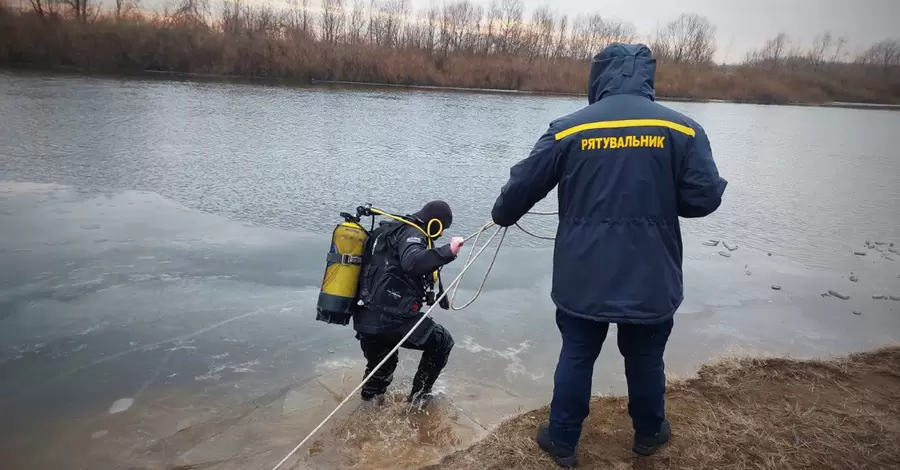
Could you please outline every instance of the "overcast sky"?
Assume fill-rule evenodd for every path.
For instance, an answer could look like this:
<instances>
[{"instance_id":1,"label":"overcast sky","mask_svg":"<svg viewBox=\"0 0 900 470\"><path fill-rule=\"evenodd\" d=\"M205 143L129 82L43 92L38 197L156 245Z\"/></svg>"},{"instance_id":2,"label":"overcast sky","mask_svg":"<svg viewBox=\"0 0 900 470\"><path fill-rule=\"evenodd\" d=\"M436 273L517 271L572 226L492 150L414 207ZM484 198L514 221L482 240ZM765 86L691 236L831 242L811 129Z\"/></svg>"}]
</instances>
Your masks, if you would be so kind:
<instances>
[{"instance_id":1,"label":"overcast sky","mask_svg":"<svg viewBox=\"0 0 900 470\"><path fill-rule=\"evenodd\" d=\"M693 12L706 16L717 27L718 61L723 60L727 52L729 61L741 60L747 51L755 48L780 32L785 32L797 40L812 41L814 37L829 29L836 36L846 35L854 47L865 45L890 37L900 38L900 0L860 0L856 2L828 0L678 0L523 0L530 11L539 6L547 4L559 11L574 14L596 12L633 23L641 34L652 33L658 23L665 23L685 12ZM440 4L440 0L411 0L416 7ZM488 5L490 0L483 0L477 3Z\"/></svg>"}]
</instances>

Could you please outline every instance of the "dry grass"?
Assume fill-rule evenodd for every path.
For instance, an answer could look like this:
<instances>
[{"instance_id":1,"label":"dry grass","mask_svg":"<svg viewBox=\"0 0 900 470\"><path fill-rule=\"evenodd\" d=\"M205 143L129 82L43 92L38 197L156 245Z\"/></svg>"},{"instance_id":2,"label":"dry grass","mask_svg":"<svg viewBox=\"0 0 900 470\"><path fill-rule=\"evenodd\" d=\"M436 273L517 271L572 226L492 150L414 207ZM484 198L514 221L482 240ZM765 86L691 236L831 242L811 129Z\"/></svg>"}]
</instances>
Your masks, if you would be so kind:
<instances>
[{"instance_id":1,"label":"dry grass","mask_svg":"<svg viewBox=\"0 0 900 470\"><path fill-rule=\"evenodd\" d=\"M625 469L677 468L682 469L900 469L900 348L893 347L834 361L798 361L783 359L748 359L730 360L701 368L698 377L670 384L667 396L667 415L673 426L673 439L665 449L650 458L637 457L630 452L632 436L626 398L598 397L592 402L592 413L586 422L579 453L582 468ZM429 470L505 469L532 470L557 468L538 449L533 439L537 425L547 419L548 409L540 409L515 418L503 424L487 438L467 450L452 455Z\"/></svg>"},{"instance_id":2,"label":"dry grass","mask_svg":"<svg viewBox=\"0 0 900 470\"><path fill-rule=\"evenodd\" d=\"M88 73L139 74L149 71L229 75L239 77L263 77L308 82L315 79L409 85L445 86L585 94L589 63L571 59L457 52L444 53L415 48L320 42L300 30L286 29L275 32L247 29L225 32L220 26L199 21L164 15L146 16L136 13L119 20L110 15L101 15L84 24L64 15L49 15L43 20L29 10L20 11L3 6L0 0L0 66L49 70L70 69ZM900 103L900 83L847 65L829 71L769 70L747 65L734 68L688 65L661 62L658 71L657 90L660 97L695 99L719 99L765 103L847 101L878 103Z\"/></svg>"}]
</instances>

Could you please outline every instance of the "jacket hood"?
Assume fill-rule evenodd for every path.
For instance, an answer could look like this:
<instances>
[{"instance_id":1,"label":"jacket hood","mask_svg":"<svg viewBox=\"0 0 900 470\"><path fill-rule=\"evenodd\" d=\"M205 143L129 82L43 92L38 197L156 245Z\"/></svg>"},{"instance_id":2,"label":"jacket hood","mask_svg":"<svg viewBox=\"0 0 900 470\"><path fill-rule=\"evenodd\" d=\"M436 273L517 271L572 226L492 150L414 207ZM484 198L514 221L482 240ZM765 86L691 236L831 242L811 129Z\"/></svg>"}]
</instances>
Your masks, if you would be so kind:
<instances>
[{"instance_id":1,"label":"jacket hood","mask_svg":"<svg viewBox=\"0 0 900 470\"><path fill-rule=\"evenodd\" d=\"M591 105L606 96L618 94L632 94L646 97L653 100L655 96L654 86L656 67L656 61L648 47L643 44L632 44L612 43L604 49L593 58L590 72L588 90L588 100Z\"/></svg>"}]
</instances>

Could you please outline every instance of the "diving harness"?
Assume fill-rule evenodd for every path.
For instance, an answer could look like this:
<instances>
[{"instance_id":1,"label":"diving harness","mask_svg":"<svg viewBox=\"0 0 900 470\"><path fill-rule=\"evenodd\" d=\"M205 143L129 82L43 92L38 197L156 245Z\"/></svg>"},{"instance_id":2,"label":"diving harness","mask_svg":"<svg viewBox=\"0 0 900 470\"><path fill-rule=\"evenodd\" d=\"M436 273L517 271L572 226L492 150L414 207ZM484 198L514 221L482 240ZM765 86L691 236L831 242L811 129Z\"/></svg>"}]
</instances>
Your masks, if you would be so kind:
<instances>
[{"instance_id":1,"label":"diving harness","mask_svg":"<svg viewBox=\"0 0 900 470\"><path fill-rule=\"evenodd\" d=\"M336 226L332 235L331 246L326 258L326 267L317 304L317 320L332 324L347 325L357 310L364 305L364 301L360 299L361 289L360 281L363 276L364 265L366 261L366 248L370 238L375 231L375 219L379 216L414 227L423 234L429 249L434 248L434 240L441 236L444 228L442 222L436 218L427 221L424 229L409 216L405 217L386 212L368 205L357 207L356 216L345 212L339 214L345 221ZM438 285L439 295L444 292L439 269L432 273L430 282L427 282L423 300L429 306L435 303L434 287ZM367 231L361 224L363 217L371 217L371 228ZM440 302L442 308L449 309L449 301L442 295Z\"/></svg>"}]
</instances>

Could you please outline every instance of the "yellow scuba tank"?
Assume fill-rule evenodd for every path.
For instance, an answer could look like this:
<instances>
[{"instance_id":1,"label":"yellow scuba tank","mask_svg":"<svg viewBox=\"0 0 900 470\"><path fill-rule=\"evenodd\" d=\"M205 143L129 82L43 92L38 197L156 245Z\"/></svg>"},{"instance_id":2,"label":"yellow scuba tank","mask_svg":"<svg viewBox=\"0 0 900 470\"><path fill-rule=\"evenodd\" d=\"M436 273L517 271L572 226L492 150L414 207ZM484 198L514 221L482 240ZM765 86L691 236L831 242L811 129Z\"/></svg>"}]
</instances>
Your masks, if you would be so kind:
<instances>
[{"instance_id":1,"label":"yellow scuba tank","mask_svg":"<svg viewBox=\"0 0 900 470\"><path fill-rule=\"evenodd\" d=\"M317 304L317 320L332 324L347 325L356 309L358 293L358 284L361 273L364 249L369 234L359 223L359 218L346 213L341 213L346 221L337 225L333 232L330 251L327 256L326 268Z\"/></svg>"},{"instance_id":2,"label":"yellow scuba tank","mask_svg":"<svg viewBox=\"0 0 900 470\"><path fill-rule=\"evenodd\" d=\"M339 214L346 220L334 228L330 249L326 259L326 268L317 304L317 320L332 324L347 325L358 307L359 282L363 266L365 247L370 234L360 225L361 217L372 217L372 226L376 215L383 216L413 226L424 234L427 239L429 248L433 247L433 240L444 231L439 219L432 219L427 226L427 230L402 217L373 208L369 205L358 207L356 216L346 213ZM426 302L430 306L434 301L434 292L429 290ZM432 275L435 285L440 283L439 272L435 271Z\"/></svg>"}]
</instances>

